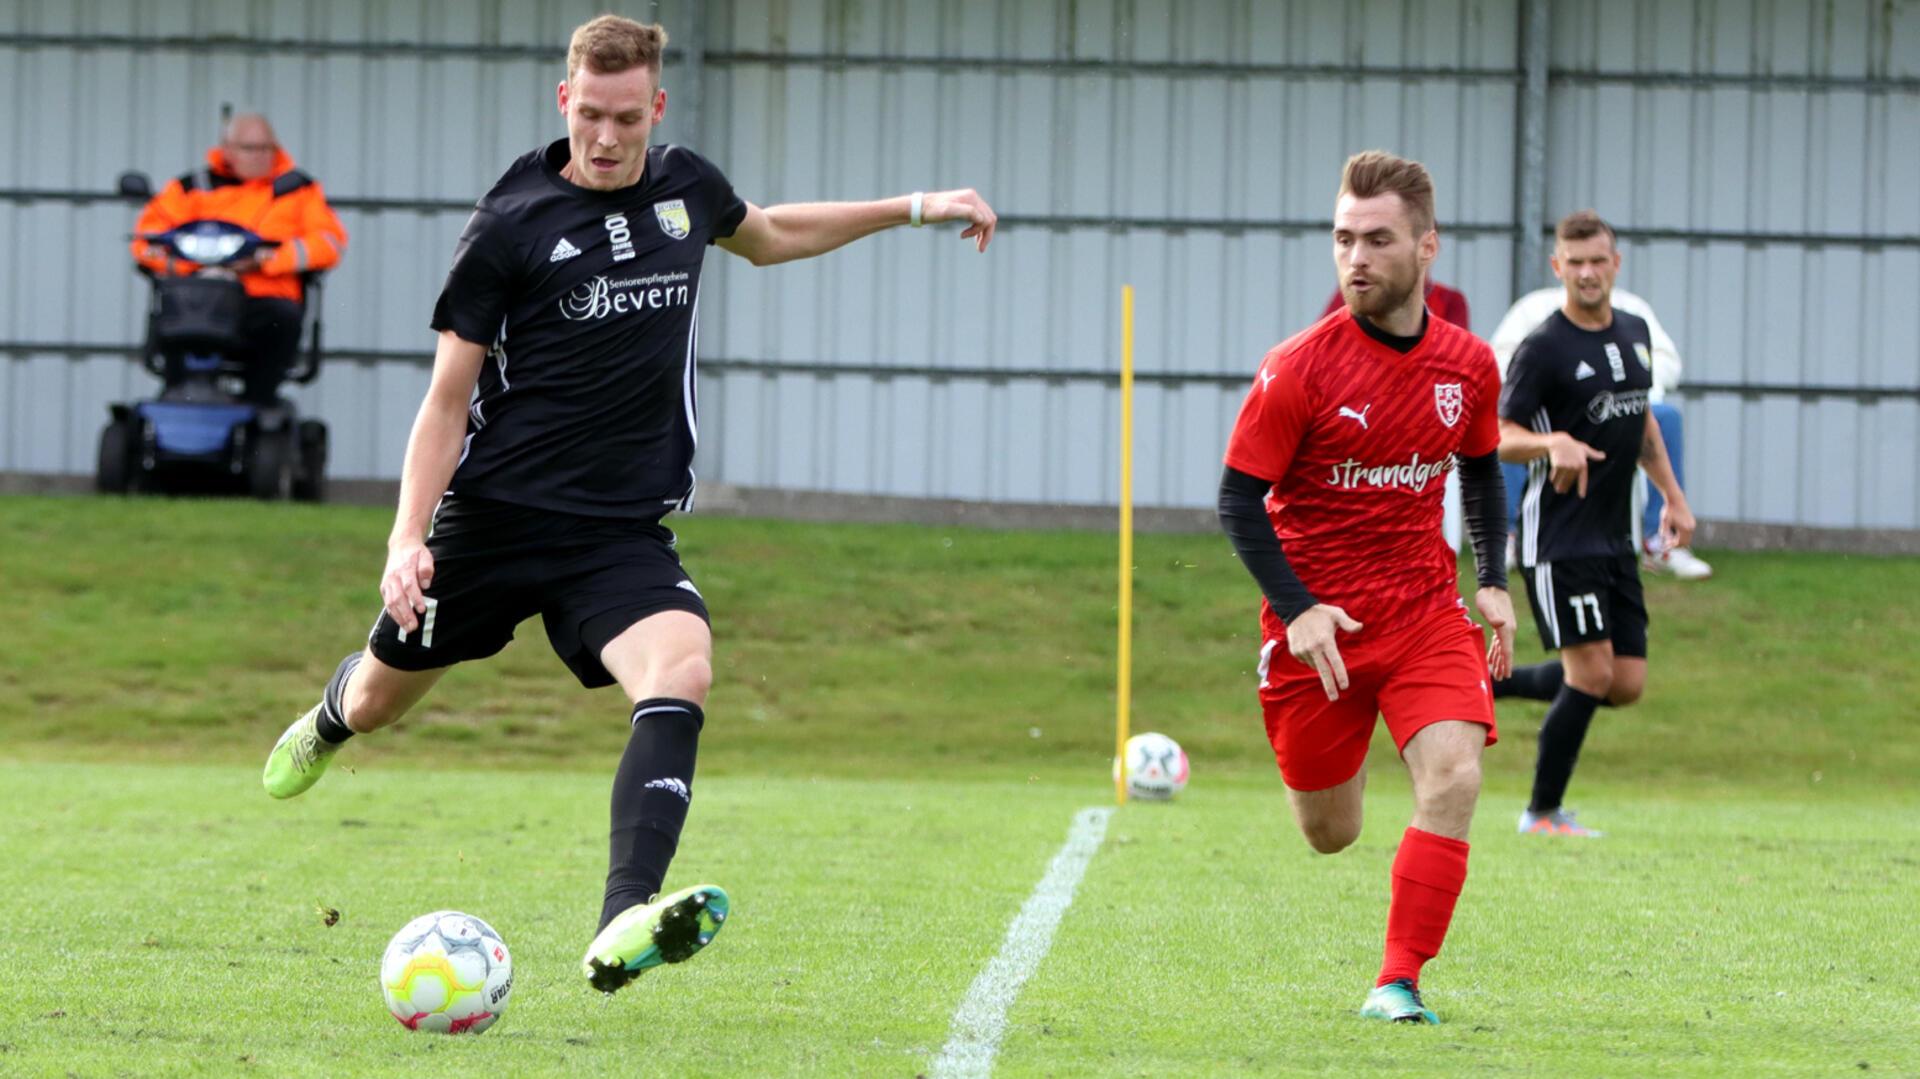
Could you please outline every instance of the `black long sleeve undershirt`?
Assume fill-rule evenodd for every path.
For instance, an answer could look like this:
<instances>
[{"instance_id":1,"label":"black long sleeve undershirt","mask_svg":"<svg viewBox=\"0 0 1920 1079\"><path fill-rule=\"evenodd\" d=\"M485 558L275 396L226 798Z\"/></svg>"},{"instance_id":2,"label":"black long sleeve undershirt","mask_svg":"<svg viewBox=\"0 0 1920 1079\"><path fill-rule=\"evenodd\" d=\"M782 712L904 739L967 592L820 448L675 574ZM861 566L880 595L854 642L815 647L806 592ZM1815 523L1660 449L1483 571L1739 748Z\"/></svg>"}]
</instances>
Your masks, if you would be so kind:
<instances>
[{"instance_id":1,"label":"black long sleeve undershirt","mask_svg":"<svg viewBox=\"0 0 1920 1079\"><path fill-rule=\"evenodd\" d=\"M1506 589L1508 585L1505 562L1508 522L1508 504L1504 478L1497 451L1482 456L1458 458L1458 463L1465 528L1475 555L1478 586Z\"/></svg>"},{"instance_id":2,"label":"black long sleeve undershirt","mask_svg":"<svg viewBox=\"0 0 1920 1079\"><path fill-rule=\"evenodd\" d=\"M1227 466L1222 473L1217 510L1221 525L1235 551L1281 620L1288 623L1318 603L1287 562L1283 547L1266 514L1263 501L1272 483ZM1478 585L1506 589L1505 548L1507 535L1505 482L1496 453L1460 459L1459 464L1465 525L1475 556Z\"/></svg>"},{"instance_id":3,"label":"black long sleeve undershirt","mask_svg":"<svg viewBox=\"0 0 1920 1079\"><path fill-rule=\"evenodd\" d=\"M1318 603L1287 563L1281 542L1265 512L1264 499L1273 483L1228 467L1224 469L1219 491L1217 511L1223 529L1236 553L1282 621L1289 623Z\"/></svg>"}]
</instances>

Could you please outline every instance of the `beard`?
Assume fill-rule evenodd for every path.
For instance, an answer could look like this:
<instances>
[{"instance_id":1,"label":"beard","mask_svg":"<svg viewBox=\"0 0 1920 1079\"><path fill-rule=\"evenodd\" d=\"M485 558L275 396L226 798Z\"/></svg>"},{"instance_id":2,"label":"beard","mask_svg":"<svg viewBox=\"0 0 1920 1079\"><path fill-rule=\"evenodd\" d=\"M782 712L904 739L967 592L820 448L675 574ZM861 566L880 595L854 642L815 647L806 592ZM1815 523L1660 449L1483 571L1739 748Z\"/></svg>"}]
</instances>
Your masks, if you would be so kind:
<instances>
[{"instance_id":1,"label":"beard","mask_svg":"<svg viewBox=\"0 0 1920 1079\"><path fill-rule=\"evenodd\" d=\"M1404 276L1396 273L1391 276L1376 275L1371 278L1372 288L1365 293L1356 292L1346 281L1341 283L1341 294L1349 310L1356 315L1377 319L1399 308L1409 299L1419 282L1418 268Z\"/></svg>"}]
</instances>

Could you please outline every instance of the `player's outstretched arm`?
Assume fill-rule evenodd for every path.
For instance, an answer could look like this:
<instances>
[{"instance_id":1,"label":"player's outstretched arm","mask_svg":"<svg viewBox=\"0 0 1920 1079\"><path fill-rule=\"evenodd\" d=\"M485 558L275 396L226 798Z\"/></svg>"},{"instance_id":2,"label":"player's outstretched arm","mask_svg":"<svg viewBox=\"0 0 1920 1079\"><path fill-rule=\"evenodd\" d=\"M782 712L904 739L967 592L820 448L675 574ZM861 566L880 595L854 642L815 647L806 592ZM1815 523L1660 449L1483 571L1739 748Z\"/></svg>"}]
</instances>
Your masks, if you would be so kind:
<instances>
[{"instance_id":1,"label":"player's outstretched arm","mask_svg":"<svg viewBox=\"0 0 1920 1079\"><path fill-rule=\"evenodd\" d=\"M388 558L379 587L385 609L401 628L410 632L418 628L418 614L426 609L423 590L432 584L433 562L425 543L433 509L448 488L465 435L468 409L487 347L464 340L449 330L440 333L430 385L412 427L404 462L395 522L388 543Z\"/></svg>"},{"instance_id":2,"label":"player's outstretched arm","mask_svg":"<svg viewBox=\"0 0 1920 1079\"><path fill-rule=\"evenodd\" d=\"M916 196L908 195L865 202L795 203L762 208L748 202L748 212L732 236L716 241L719 247L761 266L814 257L874 233L900 225L966 222L960 237L974 240L979 251L985 251L997 224L997 214L972 188L919 194L919 219L914 218Z\"/></svg>"}]
</instances>

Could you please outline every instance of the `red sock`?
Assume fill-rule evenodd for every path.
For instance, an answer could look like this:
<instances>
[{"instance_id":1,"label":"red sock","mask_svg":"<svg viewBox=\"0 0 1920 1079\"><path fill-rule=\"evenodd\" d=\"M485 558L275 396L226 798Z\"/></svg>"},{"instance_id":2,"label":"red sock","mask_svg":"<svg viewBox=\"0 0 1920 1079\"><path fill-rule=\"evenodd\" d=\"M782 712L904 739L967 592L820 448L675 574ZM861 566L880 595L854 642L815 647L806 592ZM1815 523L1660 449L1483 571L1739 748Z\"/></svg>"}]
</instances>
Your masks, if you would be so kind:
<instances>
[{"instance_id":1,"label":"red sock","mask_svg":"<svg viewBox=\"0 0 1920 1079\"><path fill-rule=\"evenodd\" d=\"M1409 827L1397 852L1392 871L1392 893L1386 934L1384 959L1377 986L1402 978L1417 984L1422 965L1439 953L1466 876L1469 843Z\"/></svg>"}]
</instances>

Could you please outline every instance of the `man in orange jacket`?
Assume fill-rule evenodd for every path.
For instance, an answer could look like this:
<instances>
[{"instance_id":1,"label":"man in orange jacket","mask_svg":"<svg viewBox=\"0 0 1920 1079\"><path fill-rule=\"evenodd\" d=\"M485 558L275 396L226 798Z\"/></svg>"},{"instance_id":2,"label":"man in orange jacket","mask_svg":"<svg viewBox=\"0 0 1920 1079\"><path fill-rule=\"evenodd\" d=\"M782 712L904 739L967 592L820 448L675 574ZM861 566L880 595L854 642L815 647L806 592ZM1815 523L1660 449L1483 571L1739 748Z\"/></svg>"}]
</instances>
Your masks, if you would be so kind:
<instances>
[{"instance_id":1,"label":"man in orange jacket","mask_svg":"<svg viewBox=\"0 0 1920 1079\"><path fill-rule=\"evenodd\" d=\"M236 267L248 297L242 331L254 349L246 358L246 398L253 402L271 405L298 348L303 313L301 272L326 270L337 264L346 246L346 231L327 203L319 182L295 167L264 116L250 113L234 116L226 125L221 143L208 151L206 166L173 179L147 204L137 223L131 250L136 261L160 274L168 273L166 253L139 238L192 220L219 219L250 229L278 247L265 248ZM196 265L175 261L172 272L195 272ZM180 360L168 357L170 367Z\"/></svg>"}]
</instances>

